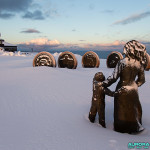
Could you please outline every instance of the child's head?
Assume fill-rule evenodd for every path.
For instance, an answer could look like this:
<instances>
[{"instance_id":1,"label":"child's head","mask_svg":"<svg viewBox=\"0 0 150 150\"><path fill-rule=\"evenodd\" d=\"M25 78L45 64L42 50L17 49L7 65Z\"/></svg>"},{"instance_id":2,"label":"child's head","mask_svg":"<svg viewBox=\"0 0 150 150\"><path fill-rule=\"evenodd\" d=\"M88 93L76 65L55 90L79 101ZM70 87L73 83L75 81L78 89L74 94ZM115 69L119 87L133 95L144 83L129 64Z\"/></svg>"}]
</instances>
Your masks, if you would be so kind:
<instances>
[{"instance_id":1,"label":"child's head","mask_svg":"<svg viewBox=\"0 0 150 150\"><path fill-rule=\"evenodd\" d=\"M102 72L97 72L94 77L94 81L95 80L99 82L101 82L105 80L105 77Z\"/></svg>"}]
</instances>

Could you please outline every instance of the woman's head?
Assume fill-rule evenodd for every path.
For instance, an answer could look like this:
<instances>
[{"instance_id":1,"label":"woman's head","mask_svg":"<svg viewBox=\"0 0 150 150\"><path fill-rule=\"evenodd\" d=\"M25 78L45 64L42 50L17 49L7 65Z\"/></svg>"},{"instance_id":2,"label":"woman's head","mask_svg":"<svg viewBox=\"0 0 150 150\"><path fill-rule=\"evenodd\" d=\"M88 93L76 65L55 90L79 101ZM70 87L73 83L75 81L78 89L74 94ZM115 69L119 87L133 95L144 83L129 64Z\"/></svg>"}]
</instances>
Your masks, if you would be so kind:
<instances>
[{"instance_id":1,"label":"woman's head","mask_svg":"<svg viewBox=\"0 0 150 150\"><path fill-rule=\"evenodd\" d=\"M138 60L139 61L143 64L145 63L146 48L144 45L135 40L133 40L128 42L127 42L124 47L123 52L126 56L126 57Z\"/></svg>"}]
</instances>

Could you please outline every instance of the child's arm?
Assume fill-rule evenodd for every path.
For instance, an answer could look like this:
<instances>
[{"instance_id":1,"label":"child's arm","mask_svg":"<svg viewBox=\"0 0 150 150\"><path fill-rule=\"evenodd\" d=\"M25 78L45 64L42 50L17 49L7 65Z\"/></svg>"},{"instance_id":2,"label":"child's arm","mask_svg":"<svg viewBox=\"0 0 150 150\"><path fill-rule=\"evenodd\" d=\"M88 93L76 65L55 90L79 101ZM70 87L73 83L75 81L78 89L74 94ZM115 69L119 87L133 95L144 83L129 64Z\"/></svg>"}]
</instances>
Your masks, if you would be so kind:
<instances>
[{"instance_id":1,"label":"child's arm","mask_svg":"<svg viewBox=\"0 0 150 150\"><path fill-rule=\"evenodd\" d=\"M115 92L115 96L121 95L125 95L128 91L128 89L127 88L123 86L124 87L122 87Z\"/></svg>"},{"instance_id":2,"label":"child's arm","mask_svg":"<svg viewBox=\"0 0 150 150\"><path fill-rule=\"evenodd\" d=\"M111 89L105 88L104 89L105 94L112 97L122 95L124 95L128 92L126 88L124 87L123 87L119 89L115 92L110 90Z\"/></svg>"},{"instance_id":3,"label":"child's arm","mask_svg":"<svg viewBox=\"0 0 150 150\"><path fill-rule=\"evenodd\" d=\"M109 90L111 89L105 88L104 89L104 93L109 96L114 97L115 93L116 92Z\"/></svg>"}]
</instances>

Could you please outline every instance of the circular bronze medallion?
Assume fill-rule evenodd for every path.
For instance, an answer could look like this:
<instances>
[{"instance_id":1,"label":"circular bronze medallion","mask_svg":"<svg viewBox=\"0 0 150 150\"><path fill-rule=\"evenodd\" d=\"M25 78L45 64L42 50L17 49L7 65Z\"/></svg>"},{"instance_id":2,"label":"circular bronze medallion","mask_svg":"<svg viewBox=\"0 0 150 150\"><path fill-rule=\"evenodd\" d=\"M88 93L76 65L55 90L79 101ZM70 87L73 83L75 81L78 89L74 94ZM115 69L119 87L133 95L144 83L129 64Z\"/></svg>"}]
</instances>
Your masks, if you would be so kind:
<instances>
[{"instance_id":1,"label":"circular bronze medallion","mask_svg":"<svg viewBox=\"0 0 150 150\"><path fill-rule=\"evenodd\" d=\"M100 63L99 57L98 56L95 52L91 51L87 52L82 56L82 66L85 68L92 68L99 67Z\"/></svg>"},{"instance_id":2,"label":"circular bronze medallion","mask_svg":"<svg viewBox=\"0 0 150 150\"><path fill-rule=\"evenodd\" d=\"M63 52L59 55L58 62L58 67L63 68L76 69L77 65L77 60L74 54L70 52L66 51L67 52Z\"/></svg>"},{"instance_id":3,"label":"circular bronze medallion","mask_svg":"<svg viewBox=\"0 0 150 150\"><path fill-rule=\"evenodd\" d=\"M148 71L149 71L150 67L150 56L147 52L146 54L146 55L145 59L146 57L145 62L146 62L144 68L145 66L145 70Z\"/></svg>"},{"instance_id":4,"label":"circular bronze medallion","mask_svg":"<svg viewBox=\"0 0 150 150\"><path fill-rule=\"evenodd\" d=\"M112 52L108 55L107 60L107 67L110 68L115 68L119 60L123 59L123 57L121 53L116 51Z\"/></svg>"},{"instance_id":5,"label":"circular bronze medallion","mask_svg":"<svg viewBox=\"0 0 150 150\"><path fill-rule=\"evenodd\" d=\"M42 52L38 53L34 58L33 61L33 67L41 66L56 67L56 62L54 56L48 52Z\"/></svg>"}]
</instances>

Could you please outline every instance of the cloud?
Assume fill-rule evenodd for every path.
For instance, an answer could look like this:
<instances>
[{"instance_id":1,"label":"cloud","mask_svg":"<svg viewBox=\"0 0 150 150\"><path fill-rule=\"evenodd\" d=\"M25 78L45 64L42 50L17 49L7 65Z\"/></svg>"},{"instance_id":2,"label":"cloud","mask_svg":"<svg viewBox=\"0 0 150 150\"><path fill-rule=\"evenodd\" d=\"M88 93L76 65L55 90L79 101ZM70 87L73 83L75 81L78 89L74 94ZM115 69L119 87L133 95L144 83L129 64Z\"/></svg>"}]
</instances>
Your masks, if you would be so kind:
<instances>
[{"instance_id":1,"label":"cloud","mask_svg":"<svg viewBox=\"0 0 150 150\"><path fill-rule=\"evenodd\" d=\"M124 45L125 45L125 42L123 41L119 41L117 40L111 43L104 43L100 44L102 43L87 44L83 44L82 47L88 50L93 50L91 49L96 50L122 50Z\"/></svg>"},{"instance_id":2,"label":"cloud","mask_svg":"<svg viewBox=\"0 0 150 150\"><path fill-rule=\"evenodd\" d=\"M0 18L3 19L9 19L15 16L15 14L19 12L23 12L27 10L30 6L33 0L4 0L0 1Z\"/></svg>"},{"instance_id":3,"label":"cloud","mask_svg":"<svg viewBox=\"0 0 150 150\"><path fill-rule=\"evenodd\" d=\"M102 13L106 13L111 14L109 13L114 13L114 10L104 10L100 12Z\"/></svg>"},{"instance_id":4,"label":"cloud","mask_svg":"<svg viewBox=\"0 0 150 150\"><path fill-rule=\"evenodd\" d=\"M124 43L126 42L122 41L117 40L111 43L104 43L100 44L102 43L91 44L89 45L96 46L105 47L114 46L118 46L126 44Z\"/></svg>"},{"instance_id":5,"label":"cloud","mask_svg":"<svg viewBox=\"0 0 150 150\"><path fill-rule=\"evenodd\" d=\"M115 40L117 41L114 41L111 45L117 46L120 45L124 45L126 43L121 41Z\"/></svg>"},{"instance_id":6,"label":"cloud","mask_svg":"<svg viewBox=\"0 0 150 150\"><path fill-rule=\"evenodd\" d=\"M0 10L3 11L15 12L22 11L26 10L30 5L31 4L33 0L4 0L0 1Z\"/></svg>"},{"instance_id":7,"label":"cloud","mask_svg":"<svg viewBox=\"0 0 150 150\"><path fill-rule=\"evenodd\" d=\"M88 51L86 50L95 51L108 50L112 50L117 51L115 50L120 51L122 51L125 44L125 42L123 41L117 41L119 40L115 41L111 43L104 43L106 44L102 43L88 43L72 44L68 43L66 44L62 44L55 48L58 50L69 50L67 51L74 50L84 50Z\"/></svg>"},{"instance_id":8,"label":"cloud","mask_svg":"<svg viewBox=\"0 0 150 150\"><path fill-rule=\"evenodd\" d=\"M34 39L27 42L18 44L18 49L26 49L31 50L32 48L36 51L47 51L52 49L54 50L61 51L65 51L80 50L84 50L96 51L107 50L122 51L124 46L126 42L120 41L115 41L111 43L104 43L106 44L100 43L80 43L76 44L66 43L65 44L61 43L57 40L50 40L47 38L40 38L38 39Z\"/></svg>"},{"instance_id":9,"label":"cloud","mask_svg":"<svg viewBox=\"0 0 150 150\"><path fill-rule=\"evenodd\" d=\"M60 50L62 46L61 46L62 44L57 40L50 40L46 38L40 38L38 39L34 39L24 43L17 44L18 48L18 50L27 51L33 51L33 50L37 52L42 51L54 50L58 50L60 47Z\"/></svg>"},{"instance_id":10,"label":"cloud","mask_svg":"<svg viewBox=\"0 0 150 150\"><path fill-rule=\"evenodd\" d=\"M28 29L26 30L20 32L22 33L42 33L40 31L33 29Z\"/></svg>"},{"instance_id":11,"label":"cloud","mask_svg":"<svg viewBox=\"0 0 150 150\"><path fill-rule=\"evenodd\" d=\"M73 44L67 43L69 44L61 44L57 47L53 48L53 49L61 51L61 50L65 50L69 51L74 50L92 51L118 51L123 52L124 45L125 45L127 41L121 41L117 40L111 43L87 43ZM145 42L139 41L142 43L146 46L147 50L148 51L150 47L150 42Z\"/></svg>"},{"instance_id":12,"label":"cloud","mask_svg":"<svg viewBox=\"0 0 150 150\"><path fill-rule=\"evenodd\" d=\"M57 40L50 40L47 38L40 38L36 39L33 39L29 41L22 43L18 44L18 49L26 49L31 50L32 47L35 51L47 51L52 49L55 50L60 51L67 50L65 51L79 50L83 50L89 51L87 50L94 51L99 51L104 50L109 51L107 50L116 51L123 51L123 48L127 41L121 41L117 40L111 43L82 43L76 44L66 43L64 44L60 42ZM147 51L150 51L150 41L138 41L140 42L146 46Z\"/></svg>"},{"instance_id":13,"label":"cloud","mask_svg":"<svg viewBox=\"0 0 150 150\"><path fill-rule=\"evenodd\" d=\"M76 29L72 29L73 32L76 32Z\"/></svg>"},{"instance_id":14,"label":"cloud","mask_svg":"<svg viewBox=\"0 0 150 150\"><path fill-rule=\"evenodd\" d=\"M44 20L45 18L42 12L43 11L37 10L33 12L26 11L28 12L24 13L26 14L21 17L25 19L39 20Z\"/></svg>"},{"instance_id":15,"label":"cloud","mask_svg":"<svg viewBox=\"0 0 150 150\"><path fill-rule=\"evenodd\" d=\"M117 41L119 40L115 41L111 43L104 43L106 44L102 43L86 43L72 44L68 43L66 44L62 44L55 48L53 48L60 51L63 50L68 50L68 51L72 50L76 50L91 51L96 51L107 50L105 51L109 50L118 51L122 51L125 44L125 42L121 41Z\"/></svg>"},{"instance_id":16,"label":"cloud","mask_svg":"<svg viewBox=\"0 0 150 150\"><path fill-rule=\"evenodd\" d=\"M94 10L95 9L95 5L94 4L90 4L89 7L90 10Z\"/></svg>"},{"instance_id":17,"label":"cloud","mask_svg":"<svg viewBox=\"0 0 150 150\"><path fill-rule=\"evenodd\" d=\"M60 42L57 40L50 40L46 38L41 38L37 39L34 39L24 43L20 43L22 44L29 45L40 45L38 46L43 45L52 46L56 46L60 45Z\"/></svg>"},{"instance_id":18,"label":"cloud","mask_svg":"<svg viewBox=\"0 0 150 150\"><path fill-rule=\"evenodd\" d=\"M82 42L87 41L85 40L78 40Z\"/></svg>"},{"instance_id":19,"label":"cloud","mask_svg":"<svg viewBox=\"0 0 150 150\"><path fill-rule=\"evenodd\" d=\"M143 13L137 14L135 14L128 17L122 20L117 21L112 24L113 25L120 25L118 24L124 25L138 21L147 17L150 16L150 11L148 11Z\"/></svg>"},{"instance_id":20,"label":"cloud","mask_svg":"<svg viewBox=\"0 0 150 150\"><path fill-rule=\"evenodd\" d=\"M44 20L46 16L47 15L42 13L41 8L39 4L38 3L34 3L34 0L2 0L0 3L0 18L3 19L11 18L17 14L18 13L23 13L25 14L21 17L25 19L40 20ZM38 10L37 8L38 6Z\"/></svg>"},{"instance_id":21,"label":"cloud","mask_svg":"<svg viewBox=\"0 0 150 150\"><path fill-rule=\"evenodd\" d=\"M49 10L45 12L46 17L55 18L55 17L59 17L61 15L57 12L59 11L55 9L57 8L49 8Z\"/></svg>"},{"instance_id":22,"label":"cloud","mask_svg":"<svg viewBox=\"0 0 150 150\"><path fill-rule=\"evenodd\" d=\"M51 3L48 5L43 5L44 1L42 4L40 1L30 0L1 0L0 3L0 19L6 19L14 17L17 13L17 15L19 14L22 18L26 19L39 20L43 20L48 17L51 18L59 16L57 9L52 7L51 4ZM46 1L45 3L47 3Z\"/></svg>"},{"instance_id":23,"label":"cloud","mask_svg":"<svg viewBox=\"0 0 150 150\"><path fill-rule=\"evenodd\" d=\"M13 17L14 15L15 14L8 13L0 12L0 18L3 19L9 19Z\"/></svg>"},{"instance_id":24,"label":"cloud","mask_svg":"<svg viewBox=\"0 0 150 150\"><path fill-rule=\"evenodd\" d=\"M26 51L30 51L34 49L34 51L46 51L52 49L58 49L56 48L61 46L61 43L57 40L50 40L47 38L39 38L37 39L33 39L27 42L21 43L17 45L18 47L18 49Z\"/></svg>"},{"instance_id":25,"label":"cloud","mask_svg":"<svg viewBox=\"0 0 150 150\"><path fill-rule=\"evenodd\" d=\"M61 43L57 40L50 40L47 38L37 38L39 39L34 39L27 42L18 44L18 49L23 50L31 51L31 49L34 49L34 51L47 51L51 50L60 51L71 51L75 50L92 51L118 51L122 52L123 50L123 48L127 41L121 41L117 40L113 42L109 43L80 43L76 44L66 43ZM140 42L146 46L147 51L150 51L150 42L148 41L138 41Z\"/></svg>"}]
</instances>

